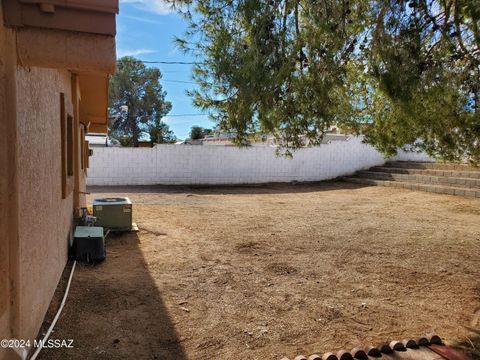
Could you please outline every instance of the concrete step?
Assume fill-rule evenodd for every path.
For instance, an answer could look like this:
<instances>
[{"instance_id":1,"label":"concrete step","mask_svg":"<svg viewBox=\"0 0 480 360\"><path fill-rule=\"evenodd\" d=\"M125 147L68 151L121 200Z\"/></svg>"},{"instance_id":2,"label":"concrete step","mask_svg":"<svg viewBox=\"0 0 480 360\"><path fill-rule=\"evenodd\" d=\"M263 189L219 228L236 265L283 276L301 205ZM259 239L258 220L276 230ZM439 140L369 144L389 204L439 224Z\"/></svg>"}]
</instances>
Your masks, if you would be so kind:
<instances>
[{"instance_id":1,"label":"concrete step","mask_svg":"<svg viewBox=\"0 0 480 360\"><path fill-rule=\"evenodd\" d=\"M421 184L410 182L391 181L365 178L360 177L351 176L342 178L344 181L368 185L378 186L382 186L422 191L444 194L463 196L480 198L480 190L476 189L459 188L450 186L439 185Z\"/></svg>"},{"instance_id":2,"label":"concrete step","mask_svg":"<svg viewBox=\"0 0 480 360\"><path fill-rule=\"evenodd\" d=\"M413 169L422 169L445 170L468 171L475 171L480 172L480 167L474 167L467 164L453 163L424 162L399 161L392 161L385 164L386 167L404 168Z\"/></svg>"},{"instance_id":3,"label":"concrete step","mask_svg":"<svg viewBox=\"0 0 480 360\"><path fill-rule=\"evenodd\" d=\"M408 174L417 175L440 176L448 177L469 178L480 179L480 171L473 171L451 170L425 169L415 169L403 167L398 167L376 166L378 167L373 167L368 171L383 172L387 173Z\"/></svg>"},{"instance_id":4,"label":"concrete step","mask_svg":"<svg viewBox=\"0 0 480 360\"><path fill-rule=\"evenodd\" d=\"M410 182L414 182L423 184L440 185L462 188L471 188L480 190L480 179L455 177L438 176L407 174L373 171L367 170L369 171L360 171L356 173L357 177L368 178L372 179L393 181Z\"/></svg>"}]
</instances>

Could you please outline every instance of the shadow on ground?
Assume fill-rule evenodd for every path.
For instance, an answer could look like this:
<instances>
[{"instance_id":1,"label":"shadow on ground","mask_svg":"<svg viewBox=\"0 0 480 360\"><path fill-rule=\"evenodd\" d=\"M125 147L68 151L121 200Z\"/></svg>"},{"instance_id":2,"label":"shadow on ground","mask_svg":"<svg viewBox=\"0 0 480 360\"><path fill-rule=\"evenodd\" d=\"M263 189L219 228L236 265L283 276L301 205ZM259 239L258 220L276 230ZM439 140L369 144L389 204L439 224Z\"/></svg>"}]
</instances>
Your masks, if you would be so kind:
<instances>
[{"instance_id":1,"label":"shadow on ground","mask_svg":"<svg viewBox=\"0 0 480 360\"><path fill-rule=\"evenodd\" d=\"M96 359L100 360L131 359L166 359L185 360L186 356L180 340L156 284L149 274L143 255L139 248L139 238L134 232L120 235L111 235L107 240L107 260L95 266L78 263L66 305L51 339L73 339L74 349L44 349L38 359L44 360L51 359ZM59 291L52 303L52 311L58 307L63 291Z\"/></svg>"},{"instance_id":2,"label":"shadow on ground","mask_svg":"<svg viewBox=\"0 0 480 360\"><path fill-rule=\"evenodd\" d=\"M343 181L324 181L322 182L276 183L258 184L226 185L191 185L187 186L183 185L147 185L117 186L88 186L87 192L96 193L101 193L105 194L112 193L136 193L140 194L145 193L190 193L198 195L221 195L250 194L275 194L304 193L319 192L324 191L357 189L369 186L369 185L350 183Z\"/></svg>"}]
</instances>

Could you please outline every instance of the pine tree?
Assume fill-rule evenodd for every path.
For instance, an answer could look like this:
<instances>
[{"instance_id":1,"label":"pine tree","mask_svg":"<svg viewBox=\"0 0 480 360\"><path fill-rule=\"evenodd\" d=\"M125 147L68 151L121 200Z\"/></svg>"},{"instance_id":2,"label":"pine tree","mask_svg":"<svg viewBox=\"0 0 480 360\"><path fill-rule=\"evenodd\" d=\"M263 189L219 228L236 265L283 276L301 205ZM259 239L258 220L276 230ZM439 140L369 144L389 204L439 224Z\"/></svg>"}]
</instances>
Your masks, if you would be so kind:
<instances>
[{"instance_id":1,"label":"pine tree","mask_svg":"<svg viewBox=\"0 0 480 360\"><path fill-rule=\"evenodd\" d=\"M286 150L303 146L306 136L311 144L318 144L326 130L333 124L350 128L365 134L366 140L388 156L403 147L426 150L430 154L452 160L467 158L480 161L480 117L479 113L480 79L480 0L439 1L435 0L351 0L186 0L187 9L184 13L191 26L184 39L178 39L178 45L198 56L199 62L193 70L200 90L190 92L198 108L214 110L212 116L221 130L236 133L238 145L250 134L261 132L274 134Z\"/></svg>"},{"instance_id":2,"label":"pine tree","mask_svg":"<svg viewBox=\"0 0 480 360\"><path fill-rule=\"evenodd\" d=\"M122 144L136 147L142 135L148 134L152 143L175 142L174 134L161 119L172 109L171 103L165 99L166 93L160 84L161 74L159 69L146 67L142 62L132 57L123 57L117 61L117 69L114 75L110 78L109 91L110 137L120 140Z\"/></svg>"}]
</instances>

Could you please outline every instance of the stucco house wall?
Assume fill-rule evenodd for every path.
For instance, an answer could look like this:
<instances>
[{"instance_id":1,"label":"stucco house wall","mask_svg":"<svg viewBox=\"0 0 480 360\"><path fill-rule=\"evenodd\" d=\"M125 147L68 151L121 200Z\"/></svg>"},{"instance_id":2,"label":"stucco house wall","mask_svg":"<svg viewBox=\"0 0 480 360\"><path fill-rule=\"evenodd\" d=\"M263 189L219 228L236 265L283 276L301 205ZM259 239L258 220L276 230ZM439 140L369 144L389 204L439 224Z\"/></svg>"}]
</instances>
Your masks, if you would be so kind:
<instances>
[{"instance_id":1,"label":"stucco house wall","mask_svg":"<svg viewBox=\"0 0 480 360\"><path fill-rule=\"evenodd\" d=\"M2 239L0 243L0 339L32 339L36 337L66 262L73 212L73 193L63 200L61 195L60 92L65 93L66 99L71 101L71 73L66 70L20 67L16 62L13 32L0 25L0 54L4 54L0 60L0 164L2 170L0 180L0 224ZM15 354L0 348L0 359L11 359ZM85 189L85 180L82 176L80 189Z\"/></svg>"},{"instance_id":2,"label":"stucco house wall","mask_svg":"<svg viewBox=\"0 0 480 360\"><path fill-rule=\"evenodd\" d=\"M20 67L17 71L17 145L19 162L17 167L18 181L19 220L18 224L20 243L19 255L22 260L19 270L21 296L19 310L20 314L18 331L22 338L32 338L36 336L67 260L68 242L73 214L73 194L62 200L61 167L60 92L65 93L66 99L71 102L71 74L65 70L34 68L27 69Z\"/></svg>"},{"instance_id":3,"label":"stucco house wall","mask_svg":"<svg viewBox=\"0 0 480 360\"><path fill-rule=\"evenodd\" d=\"M0 0L0 339L13 339L32 340L36 338L68 258L68 249L74 214L85 205L85 174L82 159L84 152L82 133L86 133L90 123L100 130L106 130L106 99L108 91L108 74L115 69L115 14L118 9L118 1L108 0L117 7L109 13L82 10L78 12L73 3L65 2L55 14L43 14L36 3ZM63 167L62 150L67 148L66 134L62 141L61 111L61 92L68 104L66 111L73 119L73 168L68 170L68 187L62 179L67 167ZM19 354L11 349L0 348L0 360L20 359ZM45 30L31 23L30 15L42 20ZM105 1L89 2L92 8L99 8ZM96 15L106 19L105 23L95 23ZM106 28L111 29L105 34L94 31ZM80 28L76 30L68 28L72 23ZM69 18L58 21L67 11ZM64 188L66 196L61 193Z\"/></svg>"},{"instance_id":4,"label":"stucco house wall","mask_svg":"<svg viewBox=\"0 0 480 360\"><path fill-rule=\"evenodd\" d=\"M15 111L14 101L15 77L12 76L15 68L14 37L13 32L0 26L0 73L0 339L11 338L12 334L10 325L11 313L11 284L9 280L11 278L10 269L13 265L10 259L10 252L16 247L16 214L15 173L16 149L14 145L15 137L14 117L8 116ZM0 359L8 356L7 351L0 348ZM2 15L2 10L0 6L0 18Z\"/></svg>"}]
</instances>

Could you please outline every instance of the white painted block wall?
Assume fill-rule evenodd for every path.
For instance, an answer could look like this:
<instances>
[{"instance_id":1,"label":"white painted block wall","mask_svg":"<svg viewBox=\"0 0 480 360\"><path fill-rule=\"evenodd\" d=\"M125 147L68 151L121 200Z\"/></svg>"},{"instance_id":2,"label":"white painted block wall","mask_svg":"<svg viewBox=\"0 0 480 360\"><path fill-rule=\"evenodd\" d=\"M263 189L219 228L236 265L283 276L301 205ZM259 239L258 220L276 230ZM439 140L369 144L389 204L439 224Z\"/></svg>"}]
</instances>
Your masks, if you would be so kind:
<instances>
[{"instance_id":1,"label":"white painted block wall","mask_svg":"<svg viewBox=\"0 0 480 360\"><path fill-rule=\"evenodd\" d=\"M425 153L409 152L407 152L402 150L398 150L397 155L391 158L390 160L393 161L411 161L428 162L432 162L436 161Z\"/></svg>"},{"instance_id":2,"label":"white painted block wall","mask_svg":"<svg viewBox=\"0 0 480 360\"><path fill-rule=\"evenodd\" d=\"M352 137L346 141L337 141L317 147L300 149L294 153L293 159L275 155L275 148L263 147L238 148L234 147L187 145L158 145L153 148L122 148L118 147L94 148L87 180L87 185L152 185L157 184L172 185L219 184L239 184L300 181L315 181L331 179L384 163L385 161L381 154L372 147L363 143L359 137Z\"/></svg>"}]
</instances>

